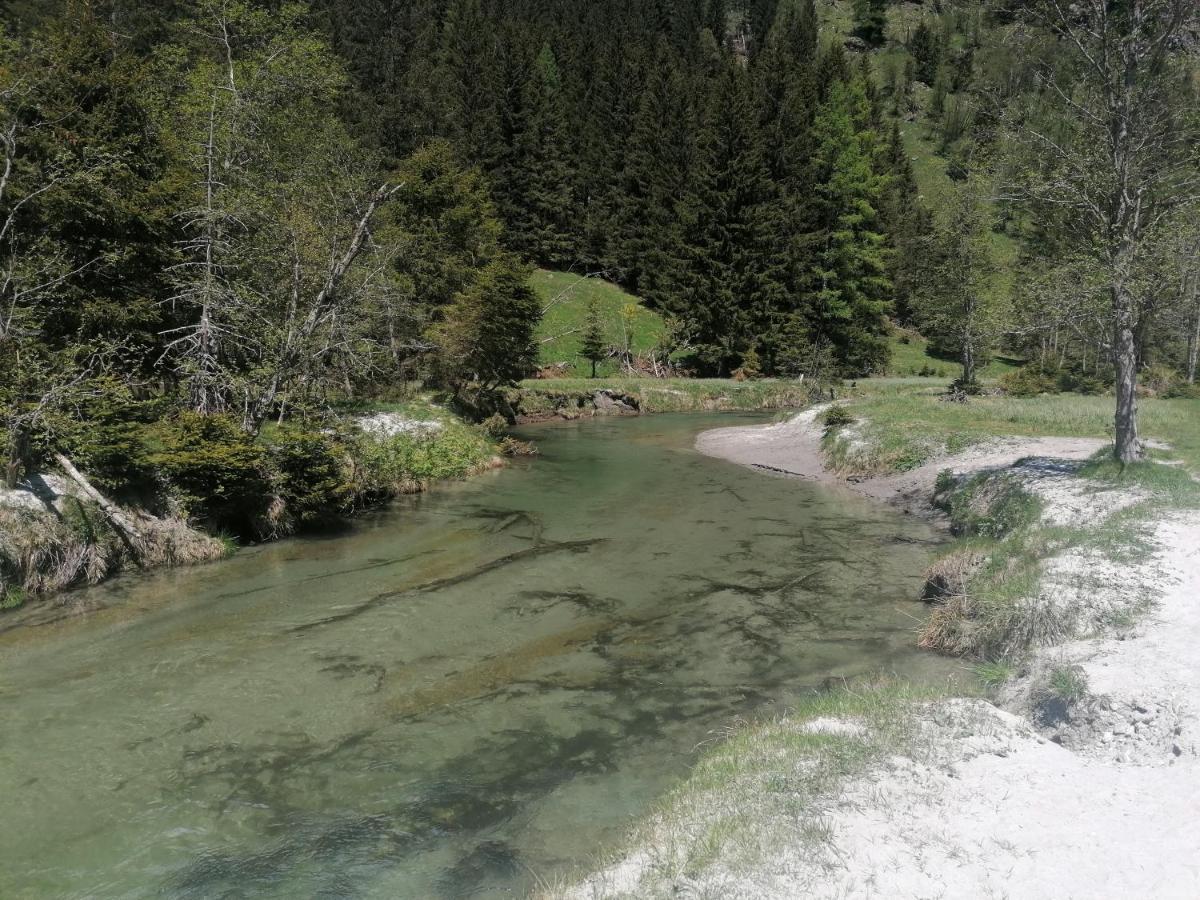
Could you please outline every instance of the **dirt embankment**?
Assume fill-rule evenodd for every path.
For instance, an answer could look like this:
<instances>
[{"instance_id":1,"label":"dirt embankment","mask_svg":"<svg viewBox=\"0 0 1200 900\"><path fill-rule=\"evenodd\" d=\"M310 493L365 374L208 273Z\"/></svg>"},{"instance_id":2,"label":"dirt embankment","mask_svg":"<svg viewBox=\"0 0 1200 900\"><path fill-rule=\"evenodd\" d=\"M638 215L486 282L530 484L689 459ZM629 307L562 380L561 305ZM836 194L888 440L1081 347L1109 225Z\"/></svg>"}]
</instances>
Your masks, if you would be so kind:
<instances>
[{"instance_id":1,"label":"dirt embankment","mask_svg":"<svg viewBox=\"0 0 1200 900\"><path fill-rule=\"evenodd\" d=\"M822 448L822 431L819 420L827 405L813 407L786 421L770 425L726 428L705 431L697 437L696 448L702 453L745 465L768 474L807 479L844 487L867 496L894 504L909 512L935 516L930 500L939 473L948 468L960 475L1007 467L1027 458L1082 460L1091 456L1106 443L1098 439L1045 437L999 439L952 457L934 460L910 471L850 482L826 470Z\"/></svg>"},{"instance_id":2,"label":"dirt embankment","mask_svg":"<svg viewBox=\"0 0 1200 900\"><path fill-rule=\"evenodd\" d=\"M828 838L820 852L801 846L740 872L696 875L691 889L715 887L726 897L829 897L1200 898L1200 600L1200 512L1166 511L1146 530L1148 553L1118 562L1100 550L1070 551L1050 560L1038 591L1051 602L1077 604L1110 624L1095 636L1036 650L999 701L1018 715L977 698L932 702L918 713L919 751L901 753L846 784L821 812ZM824 470L816 409L778 425L709 431L698 438L698 449L766 472L826 481L914 510L927 509L938 473L948 469L960 475L991 469L1012 471L1041 499L1047 526L1096 529L1110 516L1141 499L1136 493L1086 483L1064 460L1086 459L1102 445L1098 440L1044 438L999 441L903 474L848 484ZM1075 681L1058 689L1077 692L1068 703L1048 703L1037 694L1052 676Z\"/></svg>"}]
</instances>

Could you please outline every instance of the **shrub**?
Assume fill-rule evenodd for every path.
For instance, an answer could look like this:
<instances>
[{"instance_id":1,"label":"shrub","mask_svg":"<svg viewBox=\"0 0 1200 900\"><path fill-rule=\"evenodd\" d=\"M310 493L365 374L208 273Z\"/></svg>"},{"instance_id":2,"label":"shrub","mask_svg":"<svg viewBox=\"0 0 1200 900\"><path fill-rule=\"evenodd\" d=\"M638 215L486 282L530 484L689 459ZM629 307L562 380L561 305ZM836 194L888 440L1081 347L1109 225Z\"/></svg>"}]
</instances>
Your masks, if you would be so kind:
<instances>
[{"instance_id":1,"label":"shrub","mask_svg":"<svg viewBox=\"0 0 1200 900\"><path fill-rule=\"evenodd\" d=\"M354 490L360 496L368 498L418 491L430 481L463 477L484 467L493 456L493 446L478 430L464 426L448 425L439 431L422 435L402 434L383 439L369 435L358 436L352 448L355 461Z\"/></svg>"},{"instance_id":2,"label":"shrub","mask_svg":"<svg viewBox=\"0 0 1200 900\"><path fill-rule=\"evenodd\" d=\"M146 451L145 434L147 425L161 417L163 401L143 401L135 399L127 384L109 379L96 379L93 390L72 418L58 424L62 450L102 489L128 495L131 489L152 483L153 473Z\"/></svg>"},{"instance_id":3,"label":"shrub","mask_svg":"<svg viewBox=\"0 0 1200 900\"><path fill-rule=\"evenodd\" d=\"M1148 367L1141 373L1139 381L1142 388L1153 396L1166 396L1181 379L1176 371L1168 366L1157 364Z\"/></svg>"},{"instance_id":4,"label":"shrub","mask_svg":"<svg viewBox=\"0 0 1200 900\"><path fill-rule=\"evenodd\" d=\"M270 519L276 533L287 533L302 528L324 525L334 521L350 502L351 492L348 481L345 449L333 436L295 426L284 426L271 431L263 438L275 494L283 503L283 508Z\"/></svg>"},{"instance_id":5,"label":"shrub","mask_svg":"<svg viewBox=\"0 0 1200 900\"><path fill-rule=\"evenodd\" d=\"M1026 490L1016 477L985 473L971 478L959 488L938 494L935 498L936 505L950 516L952 532L957 536L977 536L1001 538L1036 519L1041 512L1041 504L1038 498Z\"/></svg>"},{"instance_id":6,"label":"shrub","mask_svg":"<svg viewBox=\"0 0 1200 900\"><path fill-rule=\"evenodd\" d=\"M502 437L507 433L509 426L508 420L502 415L498 413L494 413L480 423L481 430L491 438L498 439Z\"/></svg>"},{"instance_id":7,"label":"shrub","mask_svg":"<svg viewBox=\"0 0 1200 900\"><path fill-rule=\"evenodd\" d=\"M1169 387L1163 394L1164 397L1170 399L1184 399L1195 400L1200 399L1200 384L1192 384L1185 381L1177 381Z\"/></svg>"},{"instance_id":8,"label":"shrub","mask_svg":"<svg viewBox=\"0 0 1200 900\"><path fill-rule=\"evenodd\" d=\"M834 404L827 409L822 416L822 423L827 431L831 431L854 423L856 419L846 406L842 404Z\"/></svg>"},{"instance_id":9,"label":"shrub","mask_svg":"<svg viewBox=\"0 0 1200 900\"><path fill-rule=\"evenodd\" d=\"M1109 387L1107 382L1091 373L1085 371L1078 367L1073 367L1062 371L1058 375L1058 389L1063 392L1070 392L1087 395L1096 395L1103 394Z\"/></svg>"},{"instance_id":10,"label":"shrub","mask_svg":"<svg viewBox=\"0 0 1200 900\"><path fill-rule=\"evenodd\" d=\"M958 393L967 396L977 396L981 394L983 390L982 384L977 380L967 381L960 377L954 380L949 387L949 393L952 394Z\"/></svg>"},{"instance_id":11,"label":"shrub","mask_svg":"<svg viewBox=\"0 0 1200 900\"><path fill-rule=\"evenodd\" d=\"M1044 394L1059 393L1059 385L1057 379L1032 366L1025 366L1015 371L1004 374L999 380L1000 388L1007 394L1014 397L1032 397Z\"/></svg>"},{"instance_id":12,"label":"shrub","mask_svg":"<svg viewBox=\"0 0 1200 900\"><path fill-rule=\"evenodd\" d=\"M1012 665L1002 660L997 661L988 661L977 664L974 668L974 673L986 689L993 690L999 687L1011 679L1015 673Z\"/></svg>"},{"instance_id":13,"label":"shrub","mask_svg":"<svg viewBox=\"0 0 1200 900\"><path fill-rule=\"evenodd\" d=\"M188 412L162 423L150 431L153 448L147 457L174 507L182 514L201 521L212 531L227 529L242 535L259 533L272 495L264 449L231 418L224 416L205 416Z\"/></svg>"}]
</instances>

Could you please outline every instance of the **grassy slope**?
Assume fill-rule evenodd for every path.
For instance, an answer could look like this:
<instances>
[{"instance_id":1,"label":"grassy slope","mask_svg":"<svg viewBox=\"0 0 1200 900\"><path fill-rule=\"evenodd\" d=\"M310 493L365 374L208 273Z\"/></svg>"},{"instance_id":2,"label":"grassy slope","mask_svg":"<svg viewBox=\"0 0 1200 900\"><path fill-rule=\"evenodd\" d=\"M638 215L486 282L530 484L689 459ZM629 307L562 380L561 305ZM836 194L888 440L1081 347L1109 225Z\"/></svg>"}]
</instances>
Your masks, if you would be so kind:
<instances>
[{"instance_id":1,"label":"grassy slope","mask_svg":"<svg viewBox=\"0 0 1200 900\"><path fill-rule=\"evenodd\" d=\"M958 377L960 366L957 361L933 356L928 353L928 342L916 332L904 330L895 332L890 339L891 357L889 365L889 375L901 377L917 376L923 373L929 377L948 379ZM1008 372L1016 370L1022 365L1021 361L1002 354L997 354L979 372L979 377L984 380L993 380Z\"/></svg>"},{"instance_id":2,"label":"grassy slope","mask_svg":"<svg viewBox=\"0 0 1200 900\"><path fill-rule=\"evenodd\" d=\"M596 302L605 326L607 343L617 346L624 346L624 323L631 325L634 353L647 352L656 346L664 330L663 320L658 314L642 306L640 300L610 283L597 278L588 278L569 273L537 269L531 282L547 310L537 332L540 365L549 366L566 363L568 375L584 376L590 374L591 364L580 355L580 346L589 305ZM610 375L617 371L616 363L606 359L597 367L598 375Z\"/></svg>"}]
</instances>

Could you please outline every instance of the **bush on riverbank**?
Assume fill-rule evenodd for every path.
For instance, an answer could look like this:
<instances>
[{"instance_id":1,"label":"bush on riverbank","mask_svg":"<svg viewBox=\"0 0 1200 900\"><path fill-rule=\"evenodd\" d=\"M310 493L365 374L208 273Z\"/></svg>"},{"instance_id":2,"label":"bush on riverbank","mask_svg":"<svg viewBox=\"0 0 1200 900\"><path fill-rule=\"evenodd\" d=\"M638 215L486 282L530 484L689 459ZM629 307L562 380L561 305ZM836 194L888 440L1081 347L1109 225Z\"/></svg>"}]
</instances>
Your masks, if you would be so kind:
<instances>
[{"instance_id":1,"label":"bush on riverbank","mask_svg":"<svg viewBox=\"0 0 1200 900\"><path fill-rule=\"evenodd\" d=\"M92 433L83 421L70 448L81 469L114 498L122 500L142 536L136 548L127 545L98 508L63 488L50 506L29 490L13 492L0 507L0 610L19 606L24 598L100 581L123 568L186 564L220 558L232 543L209 535L231 535L243 540L266 540L328 526L366 506L400 494L424 490L434 481L461 478L498 464L499 447L487 433L426 402L405 404L404 413L382 413L396 418L394 433L341 423L268 425L256 439L243 430L234 418L186 414L144 423L136 412L108 414ZM47 475L60 488L66 481Z\"/></svg>"},{"instance_id":2,"label":"bush on riverbank","mask_svg":"<svg viewBox=\"0 0 1200 900\"><path fill-rule=\"evenodd\" d=\"M219 559L229 551L225 542L196 531L180 519L137 516L134 520L139 533L136 547L119 535L96 504L68 495L57 502L53 513L34 507L0 507L0 611L19 607L30 597L52 593L83 584L95 584L126 568L187 565Z\"/></svg>"}]
</instances>

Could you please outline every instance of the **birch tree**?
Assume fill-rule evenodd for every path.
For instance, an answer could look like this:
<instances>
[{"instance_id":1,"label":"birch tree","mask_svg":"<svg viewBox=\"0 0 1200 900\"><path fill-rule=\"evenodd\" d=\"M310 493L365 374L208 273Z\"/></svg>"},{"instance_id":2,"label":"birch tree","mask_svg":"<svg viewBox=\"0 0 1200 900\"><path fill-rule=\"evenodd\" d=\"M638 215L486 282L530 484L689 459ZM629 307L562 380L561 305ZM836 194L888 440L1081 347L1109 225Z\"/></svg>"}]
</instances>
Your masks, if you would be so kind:
<instances>
[{"instance_id":1,"label":"birch tree","mask_svg":"<svg viewBox=\"0 0 1200 900\"><path fill-rule=\"evenodd\" d=\"M186 388L191 408L199 413L236 413L248 431L256 431L268 416L282 413L281 405L309 398L340 357L356 356L361 341L373 339L358 329L356 311L386 290L391 264L372 236L377 213L398 191L400 184L379 175L372 159L347 134L334 113L346 80L325 45L303 27L303 7L291 4L274 14L234 0L207 0L193 26L203 56L191 65L173 125L184 170L190 173L192 204L180 217L186 236L179 247L183 258L174 268L177 290L169 300L182 321L166 332L166 356Z\"/></svg>"}]
</instances>

